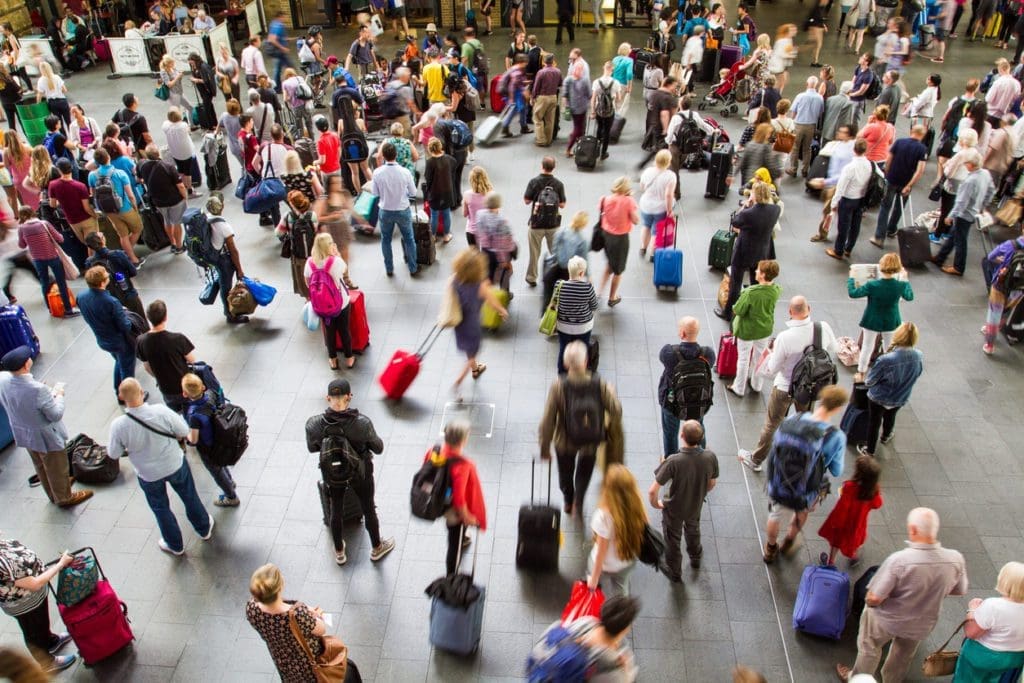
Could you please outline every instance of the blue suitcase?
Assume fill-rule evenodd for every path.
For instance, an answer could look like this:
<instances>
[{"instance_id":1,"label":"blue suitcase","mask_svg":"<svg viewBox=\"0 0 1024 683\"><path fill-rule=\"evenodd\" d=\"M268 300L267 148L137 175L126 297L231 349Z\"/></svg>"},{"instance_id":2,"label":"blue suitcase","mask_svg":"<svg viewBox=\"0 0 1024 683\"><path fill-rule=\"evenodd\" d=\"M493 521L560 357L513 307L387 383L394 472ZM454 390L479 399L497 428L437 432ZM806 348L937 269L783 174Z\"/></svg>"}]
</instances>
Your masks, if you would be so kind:
<instances>
[{"instance_id":1,"label":"blue suitcase","mask_svg":"<svg viewBox=\"0 0 1024 683\"><path fill-rule=\"evenodd\" d=\"M794 608L792 623L794 629L810 634L838 640L844 629L847 615L850 592L850 581L848 575L833 566L823 564L807 566L804 570L799 586Z\"/></svg>"},{"instance_id":2,"label":"blue suitcase","mask_svg":"<svg viewBox=\"0 0 1024 683\"><path fill-rule=\"evenodd\" d=\"M477 529L473 557L472 569L469 575L462 574L450 575L431 584L427 591L432 597L430 612L429 641L435 648L463 656L474 653L478 649L481 636L485 597L485 587L473 584L479 543L479 529ZM460 592L470 594L469 585L476 589L477 595L469 604L449 604L439 595L433 593L432 589L440 582L449 582L449 588L454 582L460 585ZM462 551L460 546L457 557L456 574L461 563Z\"/></svg>"},{"instance_id":3,"label":"blue suitcase","mask_svg":"<svg viewBox=\"0 0 1024 683\"><path fill-rule=\"evenodd\" d=\"M655 249L653 260L653 283L656 289L671 288L675 291L682 285L683 275L683 256L682 251L675 248L677 235L679 231L679 225L673 232L672 248Z\"/></svg>"},{"instance_id":4,"label":"blue suitcase","mask_svg":"<svg viewBox=\"0 0 1024 683\"><path fill-rule=\"evenodd\" d=\"M39 340L25 311L19 304L0 307L0 356L20 346L29 346L32 350L32 358L37 357L40 351Z\"/></svg>"}]
</instances>

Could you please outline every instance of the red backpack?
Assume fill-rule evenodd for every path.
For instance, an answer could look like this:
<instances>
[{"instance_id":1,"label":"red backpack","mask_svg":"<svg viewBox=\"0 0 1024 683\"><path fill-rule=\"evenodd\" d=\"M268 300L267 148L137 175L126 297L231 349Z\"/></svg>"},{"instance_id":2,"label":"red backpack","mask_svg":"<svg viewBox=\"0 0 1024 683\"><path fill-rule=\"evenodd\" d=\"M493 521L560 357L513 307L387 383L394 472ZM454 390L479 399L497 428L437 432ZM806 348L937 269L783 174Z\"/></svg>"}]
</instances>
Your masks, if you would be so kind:
<instances>
[{"instance_id":1,"label":"red backpack","mask_svg":"<svg viewBox=\"0 0 1024 683\"><path fill-rule=\"evenodd\" d=\"M330 271L335 256L330 256L319 269L311 259L309 263L311 270L308 286L309 290L309 299L313 312L322 317L333 318L340 313L344 305L342 295Z\"/></svg>"}]
</instances>

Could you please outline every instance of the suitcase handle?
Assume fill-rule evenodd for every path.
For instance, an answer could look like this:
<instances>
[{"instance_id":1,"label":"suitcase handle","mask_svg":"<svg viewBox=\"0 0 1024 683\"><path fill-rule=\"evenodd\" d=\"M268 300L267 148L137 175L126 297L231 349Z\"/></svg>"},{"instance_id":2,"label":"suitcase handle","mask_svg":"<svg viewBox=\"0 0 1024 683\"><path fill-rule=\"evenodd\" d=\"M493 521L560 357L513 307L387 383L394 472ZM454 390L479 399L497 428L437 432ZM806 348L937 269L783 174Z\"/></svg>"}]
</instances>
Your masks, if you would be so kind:
<instances>
[{"instance_id":1,"label":"suitcase handle","mask_svg":"<svg viewBox=\"0 0 1024 683\"><path fill-rule=\"evenodd\" d=\"M101 580L106 580L105 574L99 562L93 547L87 546L71 551L67 551L67 554L73 557L77 557L86 553L91 556L97 568ZM44 567L45 568L55 565L59 562L59 558L45 564Z\"/></svg>"},{"instance_id":2,"label":"suitcase handle","mask_svg":"<svg viewBox=\"0 0 1024 683\"><path fill-rule=\"evenodd\" d=\"M472 563L470 576L471 580L475 578L475 572L477 561L477 554L479 546L479 537L480 531L477 525L475 534L473 558ZM466 526L463 522L460 526L459 544L457 552L457 558L455 574L457 574L461 564L463 546L462 541L463 534L465 533Z\"/></svg>"},{"instance_id":3,"label":"suitcase handle","mask_svg":"<svg viewBox=\"0 0 1024 683\"><path fill-rule=\"evenodd\" d=\"M432 347L443 331L438 325L434 325L424 340L416 350L415 354L421 361Z\"/></svg>"},{"instance_id":4,"label":"suitcase handle","mask_svg":"<svg viewBox=\"0 0 1024 683\"><path fill-rule=\"evenodd\" d=\"M534 505L536 460L531 460L531 496L530 503L532 507ZM549 467L547 493L547 503L550 507L553 463L549 457L548 461Z\"/></svg>"}]
</instances>

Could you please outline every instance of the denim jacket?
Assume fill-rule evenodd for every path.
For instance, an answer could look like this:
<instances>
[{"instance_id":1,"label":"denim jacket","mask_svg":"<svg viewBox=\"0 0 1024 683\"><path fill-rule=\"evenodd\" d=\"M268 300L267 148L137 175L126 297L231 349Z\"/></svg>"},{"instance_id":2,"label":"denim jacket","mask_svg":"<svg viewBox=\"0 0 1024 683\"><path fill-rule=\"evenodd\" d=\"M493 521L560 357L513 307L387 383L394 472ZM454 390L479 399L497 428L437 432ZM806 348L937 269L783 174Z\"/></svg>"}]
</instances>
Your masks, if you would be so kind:
<instances>
[{"instance_id":1,"label":"denim jacket","mask_svg":"<svg viewBox=\"0 0 1024 683\"><path fill-rule=\"evenodd\" d=\"M923 355L921 351L913 348L898 348L878 357L868 373L866 380L870 400L887 407L901 407L907 403L914 385L923 370Z\"/></svg>"}]
</instances>

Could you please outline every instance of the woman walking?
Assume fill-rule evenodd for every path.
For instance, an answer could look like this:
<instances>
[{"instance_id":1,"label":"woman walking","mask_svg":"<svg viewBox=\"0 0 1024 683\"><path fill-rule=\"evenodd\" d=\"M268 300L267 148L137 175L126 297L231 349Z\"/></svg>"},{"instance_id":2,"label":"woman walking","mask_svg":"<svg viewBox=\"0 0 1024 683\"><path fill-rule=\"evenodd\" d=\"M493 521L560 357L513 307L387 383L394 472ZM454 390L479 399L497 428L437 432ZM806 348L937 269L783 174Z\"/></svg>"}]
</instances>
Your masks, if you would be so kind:
<instances>
[{"instance_id":1,"label":"woman walking","mask_svg":"<svg viewBox=\"0 0 1024 683\"><path fill-rule=\"evenodd\" d=\"M355 364L349 327L350 308L350 296L344 282L347 272L347 265L340 255L332 237L327 233L318 233L314 239L311 253L304 266L304 278L308 292L325 290L329 298L335 299L340 308L336 315L325 315L318 312L322 321L322 329L331 369L337 370L339 366L337 356L339 339L344 354L347 368L351 369ZM314 312L318 304L314 303Z\"/></svg>"},{"instance_id":2,"label":"woman walking","mask_svg":"<svg viewBox=\"0 0 1024 683\"><path fill-rule=\"evenodd\" d=\"M555 286L555 292L552 303L556 308L556 328L559 339L559 349L557 363L557 371L559 375L566 374L563 356L568 343L578 340L588 345L594 323L594 312L598 306L597 294L587 276L587 259L574 255L568 262L569 279L558 281Z\"/></svg>"},{"instance_id":3,"label":"woman walking","mask_svg":"<svg viewBox=\"0 0 1024 683\"><path fill-rule=\"evenodd\" d=\"M661 149L655 156L653 165L644 170L640 178L641 195L638 205L640 216L640 221L643 225L640 253L641 258L645 257L652 233L656 229L658 224L672 214L675 203L675 197L678 175L670 169L673 154L667 149ZM653 249L651 258L653 261Z\"/></svg>"},{"instance_id":4,"label":"woman walking","mask_svg":"<svg viewBox=\"0 0 1024 683\"><path fill-rule=\"evenodd\" d=\"M864 455L874 456L880 429L882 444L888 444L893 440L896 413L909 399L914 385L923 371L923 354L915 348L919 337L918 329L912 322L902 323L892 335L892 343L887 352L879 356L867 374L869 425L866 443L858 446L858 452Z\"/></svg>"},{"instance_id":5,"label":"woman walking","mask_svg":"<svg viewBox=\"0 0 1024 683\"><path fill-rule=\"evenodd\" d=\"M238 62L231 54L227 44L222 42L218 46L218 58L215 64L215 72L221 93L229 104L231 100L240 101L240 84L241 70Z\"/></svg>"},{"instance_id":6,"label":"woman walking","mask_svg":"<svg viewBox=\"0 0 1024 683\"><path fill-rule=\"evenodd\" d=\"M601 198L600 203L600 229L603 234L604 248L608 262L601 283L602 296L610 278L611 284L608 296L608 306L613 307L622 302L618 292L622 274L626 266L629 250L629 232L640 220L638 205L631 195L631 182L628 177L622 176L616 180L611 189L612 194Z\"/></svg>"},{"instance_id":7,"label":"woman walking","mask_svg":"<svg viewBox=\"0 0 1024 683\"><path fill-rule=\"evenodd\" d=\"M828 30L827 17L831 4L830 0L818 0L812 9L803 26L809 37L809 45L813 46L813 54L810 66L818 69L823 66L819 61L820 53L823 43L825 34Z\"/></svg>"},{"instance_id":8,"label":"woman walking","mask_svg":"<svg viewBox=\"0 0 1024 683\"><path fill-rule=\"evenodd\" d=\"M602 577L608 578L609 586L608 595L628 595L628 576L638 558L648 517L635 477L624 465L616 463L609 466L605 473L600 500L591 520L594 543L588 562L587 586L593 591L598 587Z\"/></svg>"},{"instance_id":9,"label":"woman walking","mask_svg":"<svg viewBox=\"0 0 1024 683\"><path fill-rule=\"evenodd\" d=\"M881 335L883 347L888 347L893 337L893 333L902 323L899 310L899 303L901 299L913 301L914 295L910 283L904 279L906 275L898 254L891 252L882 256L878 264L879 279L869 280L858 287L851 273L848 279L848 293L851 298L867 297L867 305L860 322L862 341L855 382L862 381L864 374L867 370L879 335Z\"/></svg>"},{"instance_id":10,"label":"woman walking","mask_svg":"<svg viewBox=\"0 0 1024 683\"><path fill-rule=\"evenodd\" d=\"M309 300L309 292L304 274L307 259L310 255L317 230L318 220L316 214L310 210L310 200L300 191L292 190L287 195L289 210L282 218L276 229L277 234L282 243L282 257L290 257L293 288L293 292Z\"/></svg>"},{"instance_id":11,"label":"woman walking","mask_svg":"<svg viewBox=\"0 0 1024 683\"><path fill-rule=\"evenodd\" d=\"M39 277L44 303L46 303L52 282L56 284L63 306L63 318L69 318L81 315L73 307L68 289L64 267L58 252L59 244L63 242L63 236L49 223L35 218L35 212L28 206L22 206L19 210L18 246L27 250ZM53 275L52 281L49 274Z\"/></svg>"},{"instance_id":12,"label":"woman walking","mask_svg":"<svg viewBox=\"0 0 1024 683\"><path fill-rule=\"evenodd\" d=\"M586 261L590 250L590 243L584 236L582 232L589 223L589 217L586 212L580 211L573 215L569 225L561 227L555 234L552 252L553 262L546 264L542 277L543 285L541 315L547 309L552 297L555 285L558 280L564 280L570 277L568 266L569 262L574 256L578 256Z\"/></svg>"},{"instance_id":13,"label":"woman walking","mask_svg":"<svg viewBox=\"0 0 1024 683\"><path fill-rule=\"evenodd\" d=\"M578 60L570 67L568 77L563 84L562 99L562 105L572 115L573 129L569 137L565 154L568 158L573 156L575 142L585 134L592 93L591 85L585 76L583 60Z\"/></svg>"},{"instance_id":14,"label":"woman walking","mask_svg":"<svg viewBox=\"0 0 1024 683\"><path fill-rule=\"evenodd\" d=\"M794 39L797 33L797 25L788 22L778 27L775 40L769 60L769 71L771 75L775 76L778 92L783 92L788 81L788 70L797 54L797 49L794 43Z\"/></svg>"},{"instance_id":15,"label":"woman walking","mask_svg":"<svg viewBox=\"0 0 1024 683\"><path fill-rule=\"evenodd\" d=\"M497 311L502 320L507 319L508 312L494 294L494 288L486 277L487 269L487 260L483 254L473 248L466 248L456 255L452 265L453 275L450 286L453 287L462 313L462 321L454 329L457 349L465 354L467 360L457 376L452 388L454 393L461 399L460 385L467 375L471 373L474 380L478 379L486 369L486 365L477 361L482 341L482 332L480 311L484 301Z\"/></svg>"},{"instance_id":16,"label":"woman walking","mask_svg":"<svg viewBox=\"0 0 1024 683\"><path fill-rule=\"evenodd\" d=\"M502 199L498 193L492 191L485 197L484 208L476 213L477 231L475 238L477 246L487 259L487 277L492 282L510 278L500 271L511 271L512 254L516 247L508 221L501 211Z\"/></svg>"},{"instance_id":17,"label":"woman walking","mask_svg":"<svg viewBox=\"0 0 1024 683\"><path fill-rule=\"evenodd\" d=\"M487 195L493 191L489 177L485 169L480 166L474 166L469 175L469 190L463 194L463 215L466 219L466 238L469 246L476 246L477 217L479 212L484 209Z\"/></svg>"},{"instance_id":18,"label":"woman walking","mask_svg":"<svg viewBox=\"0 0 1024 683\"><path fill-rule=\"evenodd\" d=\"M444 426L443 443L440 450L432 449L425 456L424 461L429 459L439 468L447 463L451 485L451 499L449 508L444 515L447 531L446 574L450 575L455 573L459 568L460 551L469 547L471 540L465 532L468 526L476 527L480 531L485 531L487 527L486 505L475 462L469 458L465 451L469 436L469 424L458 418Z\"/></svg>"},{"instance_id":19,"label":"woman walking","mask_svg":"<svg viewBox=\"0 0 1024 683\"><path fill-rule=\"evenodd\" d=\"M750 388L756 393L760 393L765 379L756 373L756 365L767 347L773 332L775 307L781 294L781 287L773 282L779 273L779 264L773 260L763 260L758 263L755 278L757 283L744 289L732 308L732 330L737 340L738 358L735 377L727 389L741 398L746 392L748 373Z\"/></svg>"},{"instance_id":20,"label":"woman walking","mask_svg":"<svg viewBox=\"0 0 1024 683\"><path fill-rule=\"evenodd\" d=\"M446 245L452 239L451 228L451 209L458 205L454 185L454 170L456 162L452 156L445 154L443 145L440 139L432 138L427 148L429 156L425 163L424 180L424 196L430 207L430 231L435 240L443 233L443 241ZM441 230L437 230L439 222L443 223Z\"/></svg>"},{"instance_id":21,"label":"woman walking","mask_svg":"<svg viewBox=\"0 0 1024 683\"><path fill-rule=\"evenodd\" d=\"M32 161L32 149L25 142L21 134L12 129L3 135L3 162L5 167L10 173L12 181L11 190L7 190L7 195L12 209L16 211L24 196L31 191L25 188L24 183L30 173ZM36 207L38 207L38 192L35 196Z\"/></svg>"},{"instance_id":22,"label":"woman walking","mask_svg":"<svg viewBox=\"0 0 1024 683\"><path fill-rule=\"evenodd\" d=\"M65 128L69 126L71 120L69 104L67 98L67 88L62 78L54 74L52 68L48 62L43 61L39 65L40 76L36 86L36 102L46 99L52 114L57 115L63 122Z\"/></svg>"},{"instance_id":23,"label":"woman walking","mask_svg":"<svg viewBox=\"0 0 1024 683\"><path fill-rule=\"evenodd\" d=\"M1012 561L1003 565L998 575L995 588L1000 596L983 599L975 598L969 602L964 632L966 637L962 644L952 683L999 683L1019 679L1024 663L1024 563Z\"/></svg>"},{"instance_id":24,"label":"woman walking","mask_svg":"<svg viewBox=\"0 0 1024 683\"><path fill-rule=\"evenodd\" d=\"M241 114L241 104L236 98L228 98L226 105L226 111L221 116L213 134L224 133L229 151L238 161L244 169L245 164L240 142L239 135L241 128L240 118Z\"/></svg>"}]
</instances>

